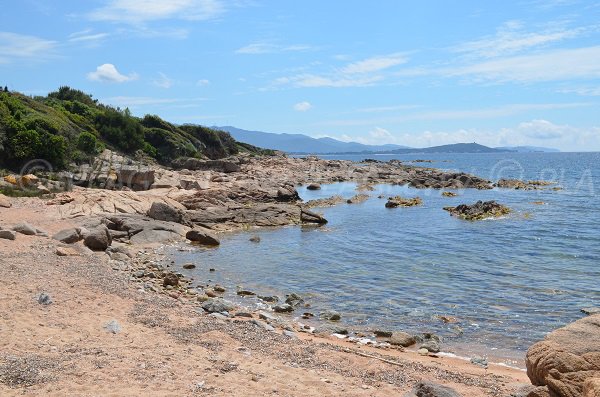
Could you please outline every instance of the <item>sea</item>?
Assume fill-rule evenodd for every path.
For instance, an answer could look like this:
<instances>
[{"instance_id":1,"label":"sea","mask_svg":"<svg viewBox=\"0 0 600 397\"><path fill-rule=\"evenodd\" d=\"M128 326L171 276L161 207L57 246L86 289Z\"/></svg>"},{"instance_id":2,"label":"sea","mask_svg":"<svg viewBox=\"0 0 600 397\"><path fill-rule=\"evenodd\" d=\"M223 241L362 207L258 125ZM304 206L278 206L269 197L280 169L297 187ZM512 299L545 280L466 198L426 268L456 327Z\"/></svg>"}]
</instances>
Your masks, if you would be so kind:
<instances>
[{"instance_id":1,"label":"sea","mask_svg":"<svg viewBox=\"0 0 600 397\"><path fill-rule=\"evenodd\" d=\"M306 310L316 314L330 308L341 313L343 325L355 330L396 330L414 333L434 332L443 338L442 351L463 357L484 356L491 361L523 368L526 349L553 330L583 317L580 309L600 305L600 153L484 153L466 154L337 155L320 157L360 161L369 158L385 161L395 159L410 164L471 173L493 181L503 178L546 181L554 183L540 190L476 189L457 190L458 197L443 197L440 190L411 188L407 186L376 185L368 200L359 204L342 204L327 208L315 208L330 222L324 227L295 227L256 229L222 235L220 248L212 249L171 250L178 266L190 261L198 264L196 269L179 271L204 283L219 283L229 287L227 298L241 300L235 293L236 286L264 295L284 295L293 292L305 297L311 308L298 310L296 317ZM471 222L452 217L442 208L479 200L495 200L510 207L512 213L500 219ZM334 183L314 192L298 187L299 195L305 200L341 195L348 199L357 193L355 183ZM385 198L396 195L422 198L423 206L385 209ZM259 300L244 298L242 304L260 307ZM251 236L260 236L260 243L248 241Z\"/></svg>"}]
</instances>

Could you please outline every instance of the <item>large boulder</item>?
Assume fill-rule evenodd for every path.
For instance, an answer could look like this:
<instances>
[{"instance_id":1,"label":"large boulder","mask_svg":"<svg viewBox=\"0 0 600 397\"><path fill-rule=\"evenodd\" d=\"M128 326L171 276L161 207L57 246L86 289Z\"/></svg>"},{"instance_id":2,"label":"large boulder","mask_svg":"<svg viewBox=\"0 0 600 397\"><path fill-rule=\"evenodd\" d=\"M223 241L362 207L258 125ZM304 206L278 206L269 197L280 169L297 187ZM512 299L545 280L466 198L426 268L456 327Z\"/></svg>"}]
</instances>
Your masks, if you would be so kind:
<instances>
[{"instance_id":1,"label":"large boulder","mask_svg":"<svg viewBox=\"0 0 600 397\"><path fill-rule=\"evenodd\" d=\"M13 231L26 235L30 235L30 236L38 234L38 233L37 229L28 223L27 222L23 222L23 223L18 224L13 227Z\"/></svg>"},{"instance_id":2,"label":"large boulder","mask_svg":"<svg viewBox=\"0 0 600 397\"><path fill-rule=\"evenodd\" d=\"M97 251L104 251L110 246L112 242L112 238L109 231L107 227L102 225L94 229L88 231L84 238L84 244L92 250Z\"/></svg>"},{"instance_id":3,"label":"large boulder","mask_svg":"<svg viewBox=\"0 0 600 397\"><path fill-rule=\"evenodd\" d=\"M62 230L55 234L52 238L59 241L67 244L71 244L75 243L79 241L83 238L81 234L81 228L71 228Z\"/></svg>"},{"instance_id":4,"label":"large boulder","mask_svg":"<svg viewBox=\"0 0 600 397\"><path fill-rule=\"evenodd\" d=\"M216 235L207 229L198 227L187 232L186 237L189 240L200 244L205 245L213 246L220 245L220 242Z\"/></svg>"},{"instance_id":5,"label":"large boulder","mask_svg":"<svg viewBox=\"0 0 600 397\"><path fill-rule=\"evenodd\" d=\"M300 219L302 223L311 223L320 224L318 225L326 224L328 221L322 216L318 214L308 210L304 209L302 209Z\"/></svg>"},{"instance_id":6,"label":"large boulder","mask_svg":"<svg viewBox=\"0 0 600 397\"><path fill-rule=\"evenodd\" d=\"M148 212L148 216L156 220L172 222L180 223L184 223L184 212L166 203L162 202L153 202Z\"/></svg>"},{"instance_id":7,"label":"large boulder","mask_svg":"<svg viewBox=\"0 0 600 397\"><path fill-rule=\"evenodd\" d=\"M228 312L234 309L234 305L230 302L221 298L215 298L205 301L202 307L205 311L209 313L217 313Z\"/></svg>"},{"instance_id":8,"label":"large boulder","mask_svg":"<svg viewBox=\"0 0 600 397\"><path fill-rule=\"evenodd\" d=\"M144 170L144 171L136 169L122 169L117 171L117 179L119 184L126 186L132 189L137 191L142 190L148 190L155 180L155 170Z\"/></svg>"},{"instance_id":9,"label":"large boulder","mask_svg":"<svg viewBox=\"0 0 600 397\"><path fill-rule=\"evenodd\" d=\"M599 386L597 378L600 378L600 315L592 315L565 326L548 334L544 340L537 343L530 347L526 356L527 373L532 383L537 386L547 386L550 397L580 397L584 395L584 389L593 390ZM585 391L591 396L598 396L590 391Z\"/></svg>"}]
</instances>

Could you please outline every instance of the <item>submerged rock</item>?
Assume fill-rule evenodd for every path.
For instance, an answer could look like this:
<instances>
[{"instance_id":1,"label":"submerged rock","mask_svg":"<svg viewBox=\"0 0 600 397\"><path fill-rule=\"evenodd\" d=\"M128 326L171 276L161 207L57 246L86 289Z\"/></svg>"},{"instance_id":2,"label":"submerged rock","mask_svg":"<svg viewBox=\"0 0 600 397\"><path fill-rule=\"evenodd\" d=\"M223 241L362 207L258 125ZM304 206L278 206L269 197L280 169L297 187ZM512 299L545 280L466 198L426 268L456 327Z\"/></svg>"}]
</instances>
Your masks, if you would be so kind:
<instances>
[{"instance_id":1,"label":"submerged rock","mask_svg":"<svg viewBox=\"0 0 600 397\"><path fill-rule=\"evenodd\" d=\"M337 321L341 320L341 316L340 313L334 310L327 310L321 313L320 313L319 317L324 320L333 321Z\"/></svg>"},{"instance_id":2,"label":"submerged rock","mask_svg":"<svg viewBox=\"0 0 600 397\"><path fill-rule=\"evenodd\" d=\"M308 191L309 190L319 190L321 189L321 185L317 183L312 183L307 186Z\"/></svg>"},{"instance_id":3,"label":"submerged rock","mask_svg":"<svg viewBox=\"0 0 600 397\"><path fill-rule=\"evenodd\" d=\"M442 196L445 197L454 197L458 196L458 194L454 192L447 191L443 191L445 192L442 192Z\"/></svg>"},{"instance_id":4,"label":"submerged rock","mask_svg":"<svg viewBox=\"0 0 600 397\"><path fill-rule=\"evenodd\" d=\"M451 215L467 220L480 220L500 217L510 213L510 209L507 207L494 201L479 201L471 205L462 204L456 207L445 207L444 210L448 211Z\"/></svg>"},{"instance_id":5,"label":"submerged rock","mask_svg":"<svg viewBox=\"0 0 600 397\"><path fill-rule=\"evenodd\" d=\"M408 198L404 198L400 196L396 196L394 197L390 197L385 205L386 208L407 207L416 206L422 204L422 200L420 197Z\"/></svg>"}]
</instances>

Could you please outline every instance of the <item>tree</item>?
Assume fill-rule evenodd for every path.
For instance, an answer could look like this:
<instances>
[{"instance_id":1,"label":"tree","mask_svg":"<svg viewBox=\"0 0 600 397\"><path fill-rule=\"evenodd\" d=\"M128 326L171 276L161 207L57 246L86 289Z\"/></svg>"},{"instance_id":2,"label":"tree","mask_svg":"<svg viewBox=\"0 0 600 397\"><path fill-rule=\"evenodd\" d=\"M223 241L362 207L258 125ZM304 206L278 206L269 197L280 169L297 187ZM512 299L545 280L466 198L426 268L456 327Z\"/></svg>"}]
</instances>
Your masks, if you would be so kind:
<instances>
[{"instance_id":1,"label":"tree","mask_svg":"<svg viewBox=\"0 0 600 397\"><path fill-rule=\"evenodd\" d=\"M6 85L4 88L4 92L8 92L8 88Z\"/></svg>"},{"instance_id":2,"label":"tree","mask_svg":"<svg viewBox=\"0 0 600 397\"><path fill-rule=\"evenodd\" d=\"M77 148L84 152L88 154L96 154L98 151L98 143L97 138L94 134L87 132L83 132L78 136L77 143Z\"/></svg>"}]
</instances>

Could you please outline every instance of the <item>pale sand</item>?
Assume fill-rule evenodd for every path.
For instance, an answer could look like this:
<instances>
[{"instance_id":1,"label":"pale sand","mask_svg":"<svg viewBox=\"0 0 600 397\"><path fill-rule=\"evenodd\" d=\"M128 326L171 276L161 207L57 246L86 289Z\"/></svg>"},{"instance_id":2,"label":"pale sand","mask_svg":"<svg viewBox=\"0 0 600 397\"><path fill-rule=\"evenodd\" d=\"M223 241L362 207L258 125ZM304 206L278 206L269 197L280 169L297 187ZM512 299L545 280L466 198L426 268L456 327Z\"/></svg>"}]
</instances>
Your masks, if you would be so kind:
<instances>
[{"instance_id":1,"label":"pale sand","mask_svg":"<svg viewBox=\"0 0 600 397\"><path fill-rule=\"evenodd\" d=\"M0 240L0 396L34 395L43 396L171 396L194 395L231 396L402 396L420 380L429 380L450 386L465 396L507 396L520 385L529 383L524 371L492 365L486 370L459 359L444 357L421 357L414 353L377 349L301 334L302 340L294 340L277 333L267 331L246 321L218 320L196 312L195 308L163 295L139 292L130 284L128 274L112 270L104 252L75 257L58 257L55 253L57 243L49 238L19 235L16 241ZM37 199L18 199L12 209L0 208L0 226L7 227L23 220L51 234L70 225L69 221L54 219ZM103 326L114 318L123 329L114 335L106 331ZM46 291L54 302L47 306L37 303L37 296ZM397 364L387 363L373 357L379 357Z\"/></svg>"}]
</instances>

